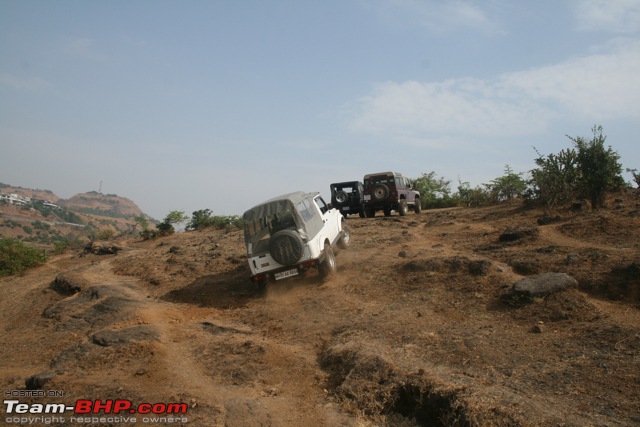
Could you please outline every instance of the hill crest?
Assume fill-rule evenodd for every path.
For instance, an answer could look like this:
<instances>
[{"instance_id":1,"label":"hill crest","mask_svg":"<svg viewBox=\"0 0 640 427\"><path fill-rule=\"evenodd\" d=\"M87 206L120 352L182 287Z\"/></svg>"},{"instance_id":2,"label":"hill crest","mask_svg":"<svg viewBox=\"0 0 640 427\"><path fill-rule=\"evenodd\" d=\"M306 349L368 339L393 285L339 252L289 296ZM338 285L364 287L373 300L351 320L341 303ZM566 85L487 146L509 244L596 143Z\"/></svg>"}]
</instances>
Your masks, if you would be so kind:
<instances>
[{"instance_id":1,"label":"hill crest","mask_svg":"<svg viewBox=\"0 0 640 427\"><path fill-rule=\"evenodd\" d=\"M93 191L77 194L68 199L63 199L50 190L44 189L34 189L0 183L0 194L6 195L15 194L32 200L41 201L47 201L61 206L71 211L111 217L132 217L144 215L144 213L135 202L125 197L114 194L104 194L99 192Z\"/></svg>"},{"instance_id":2,"label":"hill crest","mask_svg":"<svg viewBox=\"0 0 640 427\"><path fill-rule=\"evenodd\" d=\"M72 241L89 241L101 232L119 234L132 232L137 226L136 217L147 216L131 199L113 194L103 194L95 191L77 194L67 200L61 198L49 190L33 189L8 185L0 183L0 237L16 238L28 243L49 247L55 244Z\"/></svg>"},{"instance_id":3,"label":"hill crest","mask_svg":"<svg viewBox=\"0 0 640 427\"><path fill-rule=\"evenodd\" d=\"M77 194L62 203L63 206L72 211L91 214L95 214L103 216L118 217L136 217L144 214L142 210L131 200L127 198L113 194L105 194L93 191L84 193Z\"/></svg>"}]
</instances>

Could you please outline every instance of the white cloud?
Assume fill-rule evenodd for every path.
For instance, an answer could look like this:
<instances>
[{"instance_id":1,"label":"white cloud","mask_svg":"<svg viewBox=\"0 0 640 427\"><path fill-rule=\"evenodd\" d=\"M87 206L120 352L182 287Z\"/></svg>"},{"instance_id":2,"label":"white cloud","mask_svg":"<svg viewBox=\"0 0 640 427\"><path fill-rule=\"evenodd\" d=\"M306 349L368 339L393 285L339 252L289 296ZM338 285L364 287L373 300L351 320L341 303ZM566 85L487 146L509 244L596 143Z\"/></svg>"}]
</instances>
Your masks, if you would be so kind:
<instances>
[{"instance_id":1,"label":"white cloud","mask_svg":"<svg viewBox=\"0 0 640 427\"><path fill-rule=\"evenodd\" d=\"M569 3L574 5L578 29L584 31L606 31L629 34L638 32L640 29L640 1L636 0L582 0L584 1Z\"/></svg>"},{"instance_id":2,"label":"white cloud","mask_svg":"<svg viewBox=\"0 0 640 427\"><path fill-rule=\"evenodd\" d=\"M531 132L537 126L530 120L532 116L544 116L546 112L536 104L503 87L502 82L488 82L477 79L460 79L436 83L422 83L414 81L401 83L389 82L377 86L374 95L361 99L361 110L351 124L352 130L370 133L391 133L404 138L409 135L424 134L429 135L452 134L514 135Z\"/></svg>"},{"instance_id":3,"label":"white cloud","mask_svg":"<svg viewBox=\"0 0 640 427\"><path fill-rule=\"evenodd\" d=\"M557 111L597 119L623 118L640 119L640 111L637 107L640 103L640 42L632 41L616 48L616 50L573 59L560 64L504 76L503 79L507 87L520 89L535 102L551 101L557 105Z\"/></svg>"},{"instance_id":4,"label":"white cloud","mask_svg":"<svg viewBox=\"0 0 640 427\"><path fill-rule=\"evenodd\" d=\"M470 78L428 83L414 81L381 83L374 88L374 93L359 100L350 124L352 131L395 137L398 141L412 137L434 138L443 134L454 135L515 136L542 132L555 120L569 117L587 118L596 122L612 118L640 119L640 76L640 41L626 42L611 51L573 59L558 64L525 71L504 74L493 80L485 80Z\"/></svg>"}]
</instances>

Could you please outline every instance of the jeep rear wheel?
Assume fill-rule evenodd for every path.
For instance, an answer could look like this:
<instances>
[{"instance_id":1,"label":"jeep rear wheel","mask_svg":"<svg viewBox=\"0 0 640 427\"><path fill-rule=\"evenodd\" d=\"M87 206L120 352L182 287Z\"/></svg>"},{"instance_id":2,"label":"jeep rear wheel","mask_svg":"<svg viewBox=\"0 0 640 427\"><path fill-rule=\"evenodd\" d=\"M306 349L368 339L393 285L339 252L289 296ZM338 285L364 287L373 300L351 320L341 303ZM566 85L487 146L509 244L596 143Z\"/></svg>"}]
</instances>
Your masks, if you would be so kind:
<instances>
[{"instance_id":1,"label":"jeep rear wheel","mask_svg":"<svg viewBox=\"0 0 640 427\"><path fill-rule=\"evenodd\" d=\"M282 265L295 265L303 255L304 245L298 233L292 230L281 230L272 236L269 241L269 252L275 261Z\"/></svg>"},{"instance_id":2,"label":"jeep rear wheel","mask_svg":"<svg viewBox=\"0 0 640 427\"><path fill-rule=\"evenodd\" d=\"M336 267L335 256L333 251L331 247L328 243L325 243L324 250L324 261L320 264L319 269L320 274L324 279L332 275L336 272Z\"/></svg>"},{"instance_id":3,"label":"jeep rear wheel","mask_svg":"<svg viewBox=\"0 0 640 427\"><path fill-rule=\"evenodd\" d=\"M422 211L421 202L420 198L416 197L415 200L414 210L416 214L418 214Z\"/></svg>"},{"instance_id":4,"label":"jeep rear wheel","mask_svg":"<svg viewBox=\"0 0 640 427\"><path fill-rule=\"evenodd\" d=\"M399 213L401 216L405 216L408 212L408 206L406 200L405 201L404 199L399 201Z\"/></svg>"},{"instance_id":5,"label":"jeep rear wheel","mask_svg":"<svg viewBox=\"0 0 640 427\"><path fill-rule=\"evenodd\" d=\"M375 200L381 201L387 199L389 194L389 190L387 186L384 184L377 184L374 188L373 192L373 196Z\"/></svg>"}]
</instances>

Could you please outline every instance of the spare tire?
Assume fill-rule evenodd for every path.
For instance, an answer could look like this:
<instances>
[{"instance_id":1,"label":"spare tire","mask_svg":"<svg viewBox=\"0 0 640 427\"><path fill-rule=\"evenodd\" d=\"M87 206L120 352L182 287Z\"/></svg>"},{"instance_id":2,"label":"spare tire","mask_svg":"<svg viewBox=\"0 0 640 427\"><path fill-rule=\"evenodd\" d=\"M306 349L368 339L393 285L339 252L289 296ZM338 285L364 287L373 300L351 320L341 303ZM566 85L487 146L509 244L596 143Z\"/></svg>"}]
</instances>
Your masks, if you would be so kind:
<instances>
[{"instance_id":1,"label":"spare tire","mask_svg":"<svg viewBox=\"0 0 640 427\"><path fill-rule=\"evenodd\" d=\"M384 184L378 184L374 187L373 191L373 195L374 199L380 201L385 200L387 199L389 195L389 191L388 187Z\"/></svg>"},{"instance_id":2,"label":"spare tire","mask_svg":"<svg viewBox=\"0 0 640 427\"><path fill-rule=\"evenodd\" d=\"M336 202L340 203L344 203L346 202L348 198L347 194L343 191L338 191L335 196Z\"/></svg>"},{"instance_id":3,"label":"spare tire","mask_svg":"<svg viewBox=\"0 0 640 427\"><path fill-rule=\"evenodd\" d=\"M304 249L304 245L301 238L297 232L292 230L281 230L272 236L269 241L269 252L274 260L279 263L287 266L294 265L299 261L303 254Z\"/></svg>"}]
</instances>

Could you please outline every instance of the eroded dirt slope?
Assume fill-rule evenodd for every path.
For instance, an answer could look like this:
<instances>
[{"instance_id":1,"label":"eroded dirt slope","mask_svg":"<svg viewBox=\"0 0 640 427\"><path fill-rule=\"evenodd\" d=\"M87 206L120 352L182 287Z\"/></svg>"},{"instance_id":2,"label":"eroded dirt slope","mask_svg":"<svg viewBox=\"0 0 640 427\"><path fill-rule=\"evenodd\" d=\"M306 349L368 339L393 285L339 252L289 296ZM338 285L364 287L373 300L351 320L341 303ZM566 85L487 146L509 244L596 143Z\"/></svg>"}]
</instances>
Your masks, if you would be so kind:
<instances>
[{"instance_id":1,"label":"eroded dirt slope","mask_svg":"<svg viewBox=\"0 0 640 427\"><path fill-rule=\"evenodd\" d=\"M640 421L640 212L636 193L630 193L613 208L594 213L563 210L551 216L513 204L487 208L428 211L418 215L347 219L353 233L352 247L337 254L339 274L323 283L313 271L301 278L270 284L266 291L259 291L249 281L241 232L214 231L183 233L151 242L117 242L123 249L114 255L66 254L22 276L0 280L0 329L2 333L0 380L2 390L24 390L26 378L45 371L55 374L42 389L64 391L67 404L79 399L128 399L134 402L186 402L189 407L186 426L264 426L483 425L638 425ZM578 279L579 287L536 299L512 298L511 285L525 276L552 271L567 273ZM43 397L20 400L43 403Z\"/></svg>"}]
</instances>

